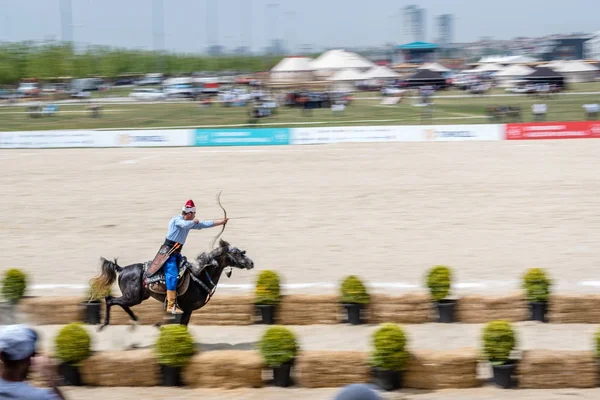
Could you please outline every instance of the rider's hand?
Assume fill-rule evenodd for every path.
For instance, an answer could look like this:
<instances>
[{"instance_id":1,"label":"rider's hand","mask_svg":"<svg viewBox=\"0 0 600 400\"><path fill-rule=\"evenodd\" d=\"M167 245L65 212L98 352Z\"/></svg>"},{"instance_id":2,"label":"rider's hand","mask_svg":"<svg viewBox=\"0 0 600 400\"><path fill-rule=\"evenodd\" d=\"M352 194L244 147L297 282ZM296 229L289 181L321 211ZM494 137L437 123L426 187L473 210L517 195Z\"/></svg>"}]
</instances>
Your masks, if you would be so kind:
<instances>
[{"instance_id":1,"label":"rider's hand","mask_svg":"<svg viewBox=\"0 0 600 400\"><path fill-rule=\"evenodd\" d=\"M199 219L198 218L194 218L193 222L195 223L193 224L198 224L199 223Z\"/></svg>"},{"instance_id":2,"label":"rider's hand","mask_svg":"<svg viewBox=\"0 0 600 400\"><path fill-rule=\"evenodd\" d=\"M228 222L229 218L224 218L223 220L223 224L226 224Z\"/></svg>"}]
</instances>

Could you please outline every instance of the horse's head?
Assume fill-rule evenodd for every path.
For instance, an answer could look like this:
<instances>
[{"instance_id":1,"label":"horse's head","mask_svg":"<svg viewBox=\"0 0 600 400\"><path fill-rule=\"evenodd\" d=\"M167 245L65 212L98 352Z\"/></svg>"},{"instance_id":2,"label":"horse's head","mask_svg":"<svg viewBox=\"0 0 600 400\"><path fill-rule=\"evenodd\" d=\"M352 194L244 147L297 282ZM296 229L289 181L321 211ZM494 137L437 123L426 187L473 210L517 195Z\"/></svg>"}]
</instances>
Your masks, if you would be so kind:
<instances>
[{"instance_id":1,"label":"horse's head","mask_svg":"<svg viewBox=\"0 0 600 400\"><path fill-rule=\"evenodd\" d=\"M249 270L254 268L254 264L252 260L246 256L246 250L241 250L236 247L232 246L227 242L221 239L219 242L219 248L222 252L222 256L224 256L226 261L226 266Z\"/></svg>"}]
</instances>

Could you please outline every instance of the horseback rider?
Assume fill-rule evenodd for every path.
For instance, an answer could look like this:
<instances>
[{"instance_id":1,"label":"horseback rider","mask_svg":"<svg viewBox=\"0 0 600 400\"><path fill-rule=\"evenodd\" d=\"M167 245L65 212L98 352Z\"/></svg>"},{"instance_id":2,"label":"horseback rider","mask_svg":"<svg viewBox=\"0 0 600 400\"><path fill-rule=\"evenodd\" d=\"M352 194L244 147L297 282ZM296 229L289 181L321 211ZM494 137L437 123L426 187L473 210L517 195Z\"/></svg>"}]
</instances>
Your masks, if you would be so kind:
<instances>
[{"instance_id":1,"label":"horseback rider","mask_svg":"<svg viewBox=\"0 0 600 400\"><path fill-rule=\"evenodd\" d=\"M176 306L176 293L178 281L178 267L181 262L181 249L185 243L190 230L195 229L199 230L222 225L226 223L229 219L211 220L200 221L195 217L196 213L196 208L194 202L190 199L185 204L180 215L176 215L170 220L165 241L161 249L165 248L169 251L165 255L169 255L164 265L164 269L167 293L167 310L174 314L183 312ZM158 261L161 250L154 261Z\"/></svg>"}]
</instances>

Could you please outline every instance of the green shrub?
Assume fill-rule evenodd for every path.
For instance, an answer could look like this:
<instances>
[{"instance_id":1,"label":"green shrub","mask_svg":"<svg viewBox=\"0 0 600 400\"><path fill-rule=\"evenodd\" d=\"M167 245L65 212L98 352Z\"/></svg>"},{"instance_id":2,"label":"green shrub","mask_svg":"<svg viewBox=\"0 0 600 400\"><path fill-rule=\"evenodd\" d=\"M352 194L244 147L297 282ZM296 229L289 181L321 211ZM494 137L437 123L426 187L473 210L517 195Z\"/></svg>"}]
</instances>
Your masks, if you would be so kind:
<instances>
[{"instance_id":1,"label":"green shrub","mask_svg":"<svg viewBox=\"0 0 600 400\"><path fill-rule=\"evenodd\" d=\"M6 271L6 272L2 281L2 296L8 301L12 303L17 303L24 295L26 290L27 284L27 275L19 269L10 269Z\"/></svg>"},{"instance_id":2,"label":"green shrub","mask_svg":"<svg viewBox=\"0 0 600 400\"><path fill-rule=\"evenodd\" d=\"M596 357L599 358L600 358L600 330L598 330L595 335L595 343Z\"/></svg>"},{"instance_id":3,"label":"green shrub","mask_svg":"<svg viewBox=\"0 0 600 400\"><path fill-rule=\"evenodd\" d=\"M265 270L258 277L255 289L255 303L262 305L275 305L279 303L280 299L280 279L278 274L273 271Z\"/></svg>"},{"instance_id":4,"label":"green shrub","mask_svg":"<svg viewBox=\"0 0 600 400\"><path fill-rule=\"evenodd\" d=\"M56 347L56 356L64 363L78 365L91 354L91 339L87 331L81 323L72 323L65 326L58 332L55 343Z\"/></svg>"},{"instance_id":5,"label":"green shrub","mask_svg":"<svg viewBox=\"0 0 600 400\"><path fill-rule=\"evenodd\" d=\"M436 265L430 269L427 275L427 285L433 298L436 302L440 301L446 297L450 293L452 274L451 276L451 271L448 267L440 265Z\"/></svg>"},{"instance_id":6,"label":"green shrub","mask_svg":"<svg viewBox=\"0 0 600 400\"><path fill-rule=\"evenodd\" d=\"M550 288L552 284L551 280L547 277L544 270L540 268L530 268L523 277L523 287L526 291L527 298L531 302L547 302L550 294Z\"/></svg>"},{"instance_id":7,"label":"green shrub","mask_svg":"<svg viewBox=\"0 0 600 400\"><path fill-rule=\"evenodd\" d=\"M368 304L370 300L370 297L363 283L357 276L351 275L346 278L342 283L341 288L341 302L349 304Z\"/></svg>"},{"instance_id":8,"label":"green shrub","mask_svg":"<svg viewBox=\"0 0 600 400\"><path fill-rule=\"evenodd\" d=\"M516 344L515 333L512 326L509 322L501 320L497 320L488 323L484 329L483 335L484 355L489 362L494 365L501 365L505 363L509 360L511 351L513 350Z\"/></svg>"},{"instance_id":9,"label":"green shrub","mask_svg":"<svg viewBox=\"0 0 600 400\"><path fill-rule=\"evenodd\" d=\"M294 359L299 349L298 343L294 334L291 330L282 326L273 326L266 331L260 341L260 352L267 365L272 368L277 367Z\"/></svg>"},{"instance_id":10,"label":"green shrub","mask_svg":"<svg viewBox=\"0 0 600 400\"><path fill-rule=\"evenodd\" d=\"M373 342L374 350L371 356L371 366L386 370L401 371L405 368L409 355L405 348L407 342L407 338L403 329L398 325L390 323L384 323L373 335Z\"/></svg>"},{"instance_id":11,"label":"green shrub","mask_svg":"<svg viewBox=\"0 0 600 400\"><path fill-rule=\"evenodd\" d=\"M154 350L159 364L172 367L182 367L186 365L191 357L195 354L194 341L186 326L180 325L166 325L161 328L159 336L155 344Z\"/></svg>"},{"instance_id":12,"label":"green shrub","mask_svg":"<svg viewBox=\"0 0 600 400\"><path fill-rule=\"evenodd\" d=\"M86 301L103 301L106 296L112 296L112 289L113 288L109 287L105 289L98 289L91 281L87 290L87 294Z\"/></svg>"}]
</instances>

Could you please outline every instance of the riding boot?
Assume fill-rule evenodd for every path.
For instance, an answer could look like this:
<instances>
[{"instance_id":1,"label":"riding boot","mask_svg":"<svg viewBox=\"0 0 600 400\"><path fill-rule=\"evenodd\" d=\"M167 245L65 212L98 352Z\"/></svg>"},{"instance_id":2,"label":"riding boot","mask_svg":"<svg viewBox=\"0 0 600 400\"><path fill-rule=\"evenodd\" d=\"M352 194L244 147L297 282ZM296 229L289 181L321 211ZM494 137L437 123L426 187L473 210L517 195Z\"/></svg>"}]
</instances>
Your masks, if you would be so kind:
<instances>
[{"instance_id":1,"label":"riding boot","mask_svg":"<svg viewBox=\"0 0 600 400\"><path fill-rule=\"evenodd\" d=\"M183 313L183 311L178 308L176 304L176 299L177 295L175 290L167 290L167 311L168 313L177 314Z\"/></svg>"}]
</instances>

